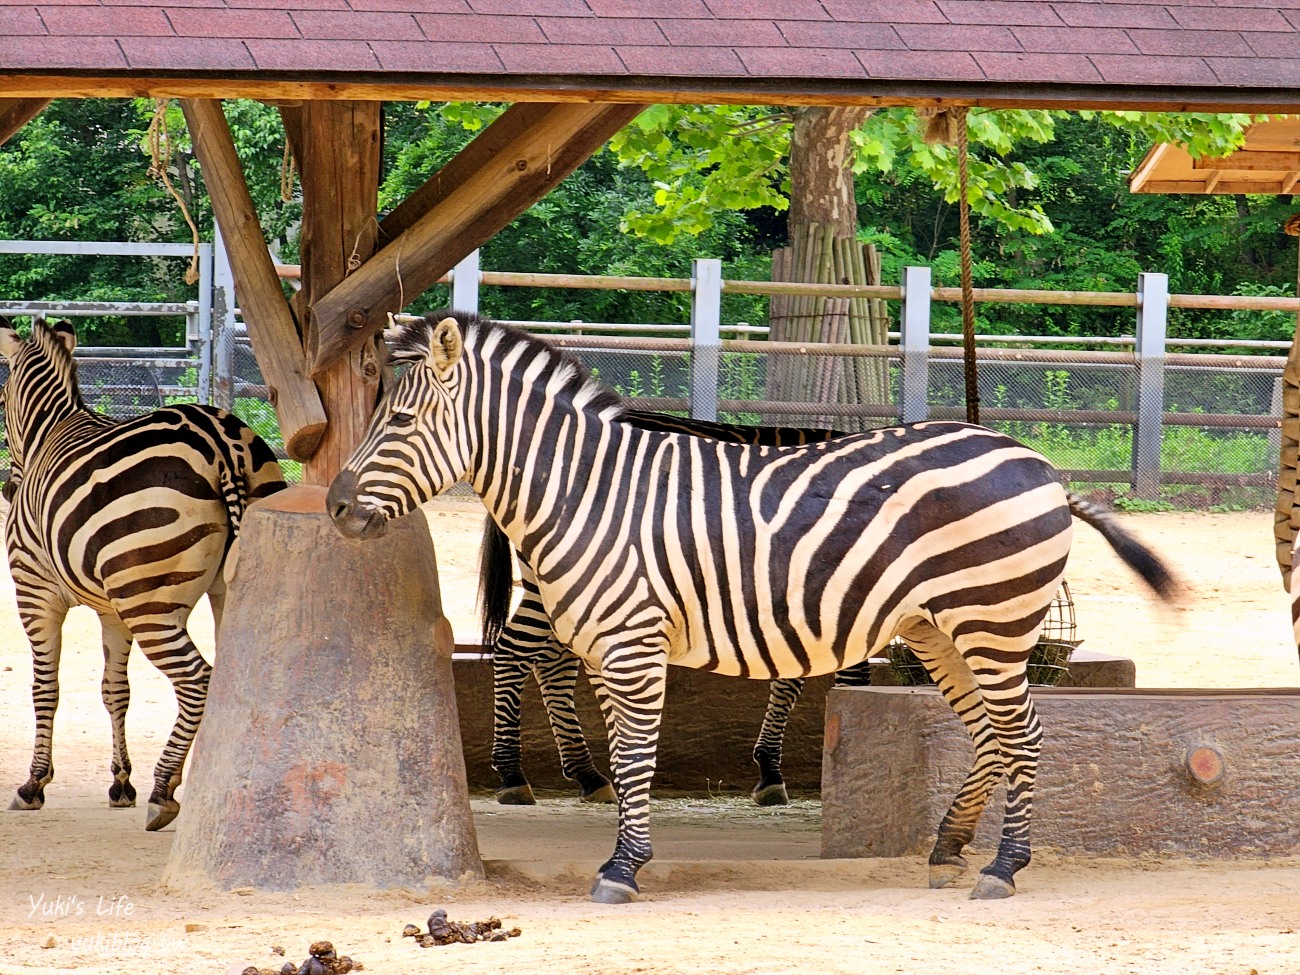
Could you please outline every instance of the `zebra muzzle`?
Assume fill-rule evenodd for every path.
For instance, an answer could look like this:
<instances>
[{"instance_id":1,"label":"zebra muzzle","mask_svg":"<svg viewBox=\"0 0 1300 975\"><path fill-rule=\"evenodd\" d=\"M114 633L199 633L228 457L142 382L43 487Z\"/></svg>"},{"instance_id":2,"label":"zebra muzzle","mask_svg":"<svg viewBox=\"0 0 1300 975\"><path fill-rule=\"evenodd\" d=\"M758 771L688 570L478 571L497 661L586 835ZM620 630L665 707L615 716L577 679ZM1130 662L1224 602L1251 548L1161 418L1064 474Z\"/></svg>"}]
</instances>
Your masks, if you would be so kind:
<instances>
[{"instance_id":1,"label":"zebra muzzle","mask_svg":"<svg viewBox=\"0 0 1300 975\"><path fill-rule=\"evenodd\" d=\"M326 509L338 531L347 538L375 538L385 534L387 527L387 520L377 508L364 504L357 499L358 479L354 472L343 470L334 479L327 494Z\"/></svg>"}]
</instances>

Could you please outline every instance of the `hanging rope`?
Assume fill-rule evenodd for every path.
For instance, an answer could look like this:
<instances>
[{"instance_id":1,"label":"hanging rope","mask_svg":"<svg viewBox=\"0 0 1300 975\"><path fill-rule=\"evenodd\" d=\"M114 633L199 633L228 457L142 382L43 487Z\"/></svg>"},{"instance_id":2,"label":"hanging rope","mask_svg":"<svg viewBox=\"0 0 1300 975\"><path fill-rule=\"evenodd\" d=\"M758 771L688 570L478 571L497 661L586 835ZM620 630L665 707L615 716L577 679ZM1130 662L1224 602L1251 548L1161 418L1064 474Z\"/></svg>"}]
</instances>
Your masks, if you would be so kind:
<instances>
[{"instance_id":1,"label":"hanging rope","mask_svg":"<svg viewBox=\"0 0 1300 975\"><path fill-rule=\"evenodd\" d=\"M972 276L972 254L969 219L968 182L967 107L956 108L959 187L960 271L962 325L965 375L966 413L968 422L980 423L975 340L975 321Z\"/></svg>"},{"instance_id":2,"label":"hanging rope","mask_svg":"<svg viewBox=\"0 0 1300 975\"><path fill-rule=\"evenodd\" d=\"M166 113L169 103L168 99L155 99L155 111L147 133L147 141L151 157L150 176L160 180L169 193L175 200L192 234L193 250L191 262L184 275L185 283L192 285L199 280L199 231L182 196L172 183L169 174L172 157L172 145L166 119Z\"/></svg>"}]
</instances>

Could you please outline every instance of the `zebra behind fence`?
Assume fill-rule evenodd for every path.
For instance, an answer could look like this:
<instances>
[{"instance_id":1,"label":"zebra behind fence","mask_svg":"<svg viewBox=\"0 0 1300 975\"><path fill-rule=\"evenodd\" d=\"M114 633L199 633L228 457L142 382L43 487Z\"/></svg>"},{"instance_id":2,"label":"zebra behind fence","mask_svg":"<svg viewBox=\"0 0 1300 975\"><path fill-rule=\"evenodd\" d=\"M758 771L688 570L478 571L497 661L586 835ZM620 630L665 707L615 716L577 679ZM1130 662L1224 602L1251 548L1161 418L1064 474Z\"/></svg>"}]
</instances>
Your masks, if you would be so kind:
<instances>
[{"instance_id":1,"label":"zebra behind fence","mask_svg":"<svg viewBox=\"0 0 1300 975\"><path fill-rule=\"evenodd\" d=\"M649 799L668 662L749 678L802 677L833 672L869 658L898 633L914 648L975 743L975 763L939 827L929 866L932 886L951 884L967 869L961 854L996 783L1008 779L1002 835L996 856L983 870L971 896L988 899L1014 894L1014 875L1029 862L1032 794L1042 735L1025 680L1027 659L1065 571L1075 514L1101 531L1125 561L1164 595L1174 582L1159 560L1095 508L1067 494L1057 473L1041 455L986 427L939 421L878 430L802 447L756 447L639 429L622 420L620 398L593 381L577 361L525 333L470 316L411 320L392 334L395 358L410 362L328 493L328 510L343 535L365 539L461 479L468 480L513 544L532 565L555 635L587 664L607 724L620 811L615 853L598 870L591 894L599 902L626 902L637 896L636 873L652 856L648 826Z\"/></svg>"},{"instance_id":2,"label":"zebra behind fence","mask_svg":"<svg viewBox=\"0 0 1300 975\"><path fill-rule=\"evenodd\" d=\"M513 589L510 542L489 515L484 526L479 595L483 628L483 645L492 651L494 699L492 766L502 780L494 795L501 804L535 804L535 795L523 770L520 726L523 690L530 674L536 680L556 744L565 778L577 782L581 801L610 802L616 800L608 779L595 767L574 703L580 661L555 640L531 567L520 557L521 601L513 614L509 613ZM845 435L835 430L734 425L658 413L628 410L622 416L637 427L734 442L775 446L803 445ZM777 805L789 802L781 770L782 748L787 720L801 693L802 679L774 680L753 755L761 777L750 793L758 805ZM863 686L869 683L869 665L864 663L837 674L837 686Z\"/></svg>"},{"instance_id":3,"label":"zebra behind fence","mask_svg":"<svg viewBox=\"0 0 1300 975\"><path fill-rule=\"evenodd\" d=\"M58 675L63 621L73 605L87 604L100 617L105 665L101 689L113 736L111 807L135 805L125 733L128 700L127 663L133 640L174 686L178 716L157 764L145 827L152 831L169 824L180 810L175 795L188 751L204 710L210 668L191 640L185 625L194 606L206 592L219 627L225 592L222 568L248 504L285 486L271 449L237 417L218 409L190 404L169 407L120 423L88 410L80 394L72 352L76 337L66 321L51 327L38 319L27 341L0 320L0 354L8 359L9 375L2 394L12 467L6 541L20 618L32 646L36 737L29 779L19 787L11 809L40 809L53 774L51 733L59 695Z\"/></svg>"}]
</instances>

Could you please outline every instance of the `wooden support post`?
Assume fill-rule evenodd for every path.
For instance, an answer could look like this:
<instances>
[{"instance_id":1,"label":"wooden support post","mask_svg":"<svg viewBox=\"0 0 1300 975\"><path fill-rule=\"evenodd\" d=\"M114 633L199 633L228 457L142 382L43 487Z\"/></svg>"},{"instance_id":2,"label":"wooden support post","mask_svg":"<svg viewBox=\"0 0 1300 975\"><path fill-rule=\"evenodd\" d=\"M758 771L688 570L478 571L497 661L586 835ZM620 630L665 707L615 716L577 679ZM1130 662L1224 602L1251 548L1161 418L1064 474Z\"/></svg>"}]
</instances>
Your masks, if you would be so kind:
<instances>
[{"instance_id":1,"label":"wooden support post","mask_svg":"<svg viewBox=\"0 0 1300 975\"><path fill-rule=\"evenodd\" d=\"M199 731L164 881L189 890L193 878L228 889L245 886L271 890L346 883L426 891L434 882L481 877L482 871L470 810L452 675L454 639L440 608L438 581L427 522L419 512L394 524L383 540L363 542L342 538L324 511L325 489L299 485L250 508L227 601L205 717Z\"/></svg>"},{"instance_id":2,"label":"wooden support post","mask_svg":"<svg viewBox=\"0 0 1300 975\"><path fill-rule=\"evenodd\" d=\"M410 204L399 208L383 222L383 233L394 238L359 269L313 303L316 324L307 348L311 372L315 376L382 329L388 312L399 310L568 175L641 111L644 105L567 104L514 106L414 195Z\"/></svg>"},{"instance_id":3,"label":"wooden support post","mask_svg":"<svg viewBox=\"0 0 1300 975\"><path fill-rule=\"evenodd\" d=\"M373 252L378 232L377 203L380 160L380 106L377 102L315 101L305 103L301 110L301 175L304 206L302 233L302 307L309 307L363 265ZM363 436L378 396L380 373L379 337L372 335L314 377L331 422L318 450L303 470L304 483L328 485ZM326 324L313 313L307 320L307 344L312 346L316 332Z\"/></svg>"},{"instance_id":4,"label":"wooden support post","mask_svg":"<svg viewBox=\"0 0 1300 975\"><path fill-rule=\"evenodd\" d=\"M239 555L227 599L209 699L168 870L173 879L194 871L221 885L282 889L311 885L353 883L426 889L432 881L482 876L468 798L450 662L454 640L441 611L433 545L427 523L419 512L394 524L383 541L360 543L340 536L324 510L326 487L363 434L380 388L376 336L318 374L320 397L328 411L329 427L304 472L305 482L251 508L243 523ZM303 188L302 277L306 300L339 284L372 253L377 231L380 112L375 102L308 102L297 111Z\"/></svg>"},{"instance_id":5,"label":"wooden support post","mask_svg":"<svg viewBox=\"0 0 1300 975\"><path fill-rule=\"evenodd\" d=\"M285 299L255 210L220 102L212 99L181 99L181 104L217 221L225 241L243 315L260 366L270 388L280 422L286 452L292 459L305 461L312 456L325 433L326 414L314 384L307 376L298 328Z\"/></svg>"},{"instance_id":6,"label":"wooden support post","mask_svg":"<svg viewBox=\"0 0 1300 975\"><path fill-rule=\"evenodd\" d=\"M12 99L0 99L0 145L2 145L42 111L52 100L47 98L14 98Z\"/></svg>"}]
</instances>

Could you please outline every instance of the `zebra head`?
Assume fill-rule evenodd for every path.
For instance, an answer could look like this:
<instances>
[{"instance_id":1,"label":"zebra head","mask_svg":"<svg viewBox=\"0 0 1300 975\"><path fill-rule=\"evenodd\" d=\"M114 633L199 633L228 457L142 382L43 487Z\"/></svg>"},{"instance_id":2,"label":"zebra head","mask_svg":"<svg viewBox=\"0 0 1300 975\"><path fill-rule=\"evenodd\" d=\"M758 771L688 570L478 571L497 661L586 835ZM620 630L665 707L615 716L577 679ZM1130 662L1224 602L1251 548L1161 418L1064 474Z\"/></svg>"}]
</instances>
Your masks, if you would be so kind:
<instances>
[{"instance_id":1,"label":"zebra head","mask_svg":"<svg viewBox=\"0 0 1300 975\"><path fill-rule=\"evenodd\" d=\"M465 384L464 341L457 319L449 316L436 321L428 317L386 330L391 362L407 366L378 408L366 436L332 482L327 497L327 508L338 530L348 538L377 537L386 531L388 521L408 513L464 478L469 469L469 449L459 423L457 401Z\"/></svg>"},{"instance_id":2,"label":"zebra head","mask_svg":"<svg viewBox=\"0 0 1300 975\"><path fill-rule=\"evenodd\" d=\"M11 483L16 483L21 474L25 456L34 448L46 431L69 414L85 408L78 387L76 369L72 356L76 343L75 333L70 322L62 321L50 325L43 319L34 319L31 339L22 339L7 319L0 319L0 354L8 363L9 373L0 396L11 459Z\"/></svg>"}]
</instances>

